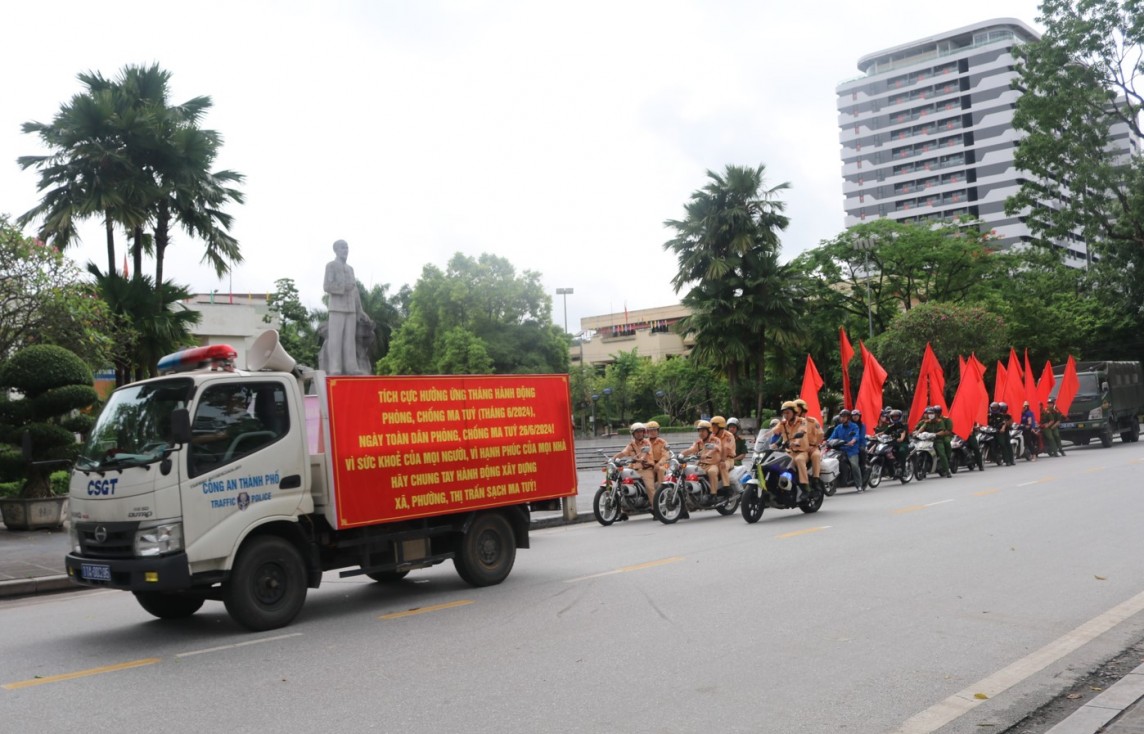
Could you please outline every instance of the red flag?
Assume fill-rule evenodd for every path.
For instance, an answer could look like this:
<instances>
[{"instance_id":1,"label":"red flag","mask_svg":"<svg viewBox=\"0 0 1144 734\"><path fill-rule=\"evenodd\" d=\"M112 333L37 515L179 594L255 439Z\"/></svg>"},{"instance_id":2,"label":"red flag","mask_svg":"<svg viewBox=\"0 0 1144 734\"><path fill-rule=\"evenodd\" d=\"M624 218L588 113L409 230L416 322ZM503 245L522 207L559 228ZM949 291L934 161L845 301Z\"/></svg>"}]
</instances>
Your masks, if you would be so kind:
<instances>
[{"instance_id":1,"label":"red flag","mask_svg":"<svg viewBox=\"0 0 1144 734\"><path fill-rule=\"evenodd\" d=\"M824 382L810 355L808 354L800 396L807 404L807 411L808 415L817 419L820 425L823 423L822 413L818 393L822 389Z\"/></svg>"},{"instance_id":2,"label":"red flag","mask_svg":"<svg viewBox=\"0 0 1144 734\"><path fill-rule=\"evenodd\" d=\"M987 425L988 421L988 411L989 395L985 383L985 376L986 366L972 352L970 357L967 361L967 369L968 373L975 375L980 385L979 391L980 393L978 401L975 405L976 412L975 417L976 422L980 425Z\"/></svg>"},{"instance_id":3,"label":"red flag","mask_svg":"<svg viewBox=\"0 0 1144 734\"><path fill-rule=\"evenodd\" d=\"M963 356L959 355L958 357L959 375L959 381L963 379L965 375L967 367L967 361Z\"/></svg>"},{"instance_id":4,"label":"red flag","mask_svg":"<svg viewBox=\"0 0 1144 734\"><path fill-rule=\"evenodd\" d=\"M954 432L964 440L968 440L975 424L984 425L987 421L987 406L988 396L983 379L983 374L971 363L967 363L952 404L949 414L954 426Z\"/></svg>"},{"instance_id":5,"label":"red flag","mask_svg":"<svg viewBox=\"0 0 1144 734\"><path fill-rule=\"evenodd\" d=\"M1079 390L1079 382L1076 369L1076 364L1074 359L1071 354L1068 358L1062 380L1060 389L1057 396L1057 408L1067 417L1074 398Z\"/></svg>"},{"instance_id":6,"label":"red flag","mask_svg":"<svg viewBox=\"0 0 1144 734\"><path fill-rule=\"evenodd\" d=\"M883 386L886 379L887 373L874 356L865 347L864 343L860 341L860 349L863 366L863 373L856 406L863 413L864 421L868 434L872 429L881 413L883 402Z\"/></svg>"},{"instance_id":7,"label":"red flag","mask_svg":"<svg viewBox=\"0 0 1144 734\"><path fill-rule=\"evenodd\" d=\"M1037 386L1038 401L1043 408L1046 404L1049 397L1056 382L1050 361L1046 360L1041 376L1038 381Z\"/></svg>"},{"instance_id":8,"label":"red flag","mask_svg":"<svg viewBox=\"0 0 1144 734\"><path fill-rule=\"evenodd\" d=\"M1019 358L1012 347L1006 370L1007 377L1002 400L1008 404L1009 414L1016 420L1020 415L1025 397L1024 379Z\"/></svg>"},{"instance_id":9,"label":"red flag","mask_svg":"<svg viewBox=\"0 0 1144 734\"><path fill-rule=\"evenodd\" d=\"M840 327L839 332L841 363L842 367L841 371L842 377L844 407L847 409L853 409L853 403L848 370L848 366L854 355L854 351L843 327Z\"/></svg>"},{"instance_id":10,"label":"red flag","mask_svg":"<svg viewBox=\"0 0 1144 734\"><path fill-rule=\"evenodd\" d=\"M912 423L916 423L921 417L927 407L934 404L931 400L931 395L935 390L933 375L935 369L940 371L940 367L929 343L927 343L919 371L918 380L916 384L914 395L908 415L908 420Z\"/></svg>"},{"instance_id":11,"label":"red flag","mask_svg":"<svg viewBox=\"0 0 1144 734\"><path fill-rule=\"evenodd\" d=\"M1004 392L1007 379L1006 369L1001 361L997 361L993 400L995 402L1000 402L1004 400Z\"/></svg>"},{"instance_id":12,"label":"red flag","mask_svg":"<svg viewBox=\"0 0 1144 734\"><path fill-rule=\"evenodd\" d=\"M1025 399L1029 404L1039 422L1039 414L1041 406L1038 398L1038 394L1035 376L1029 360L1027 347L1024 353L1024 387Z\"/></svg>"}]
</instances>

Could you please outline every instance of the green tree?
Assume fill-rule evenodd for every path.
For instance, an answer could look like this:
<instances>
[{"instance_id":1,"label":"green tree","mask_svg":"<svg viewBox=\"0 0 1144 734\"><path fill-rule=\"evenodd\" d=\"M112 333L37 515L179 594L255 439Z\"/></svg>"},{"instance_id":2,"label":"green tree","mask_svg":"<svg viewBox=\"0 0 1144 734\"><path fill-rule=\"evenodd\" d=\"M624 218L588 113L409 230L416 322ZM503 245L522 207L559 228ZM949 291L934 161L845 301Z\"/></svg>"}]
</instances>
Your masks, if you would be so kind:
<instances>
[{"instance_id":1,"label":"green tree","mask_svg":"<svg viewBox=\"0 0 1144 734\"><path fill-rule=\"evenodd\" d=\"M108 253L107 273L115 270L114 225L123 226L131 235L135 275L142 276L142 254L148 250L155 258L155 283L164 283L164 255L171 242L171 227L178 226L204 243L203 262L210 264L220 276L243 259L236 240L227 232L233 220L223 209L229 202L242 203L243 195L233 186L244 179L234 171L210 171L222 144L218 132L198 126L211 104L210 97L200 96L178 105L170 104L168 86L171 75L156 64L146 67L126 66L114 81L94 71L78 75L85 89L62 107L51 124L28 122L23 127L25 133L36 134L51 153L18 158L20 167L40 170L39 190L45 193L39 205L20 217L23 224L42 218L41 236L63 250L76 239L76 222L96 214L104 218Z\"/></svg>"},{"instance_id":2,"label":"green tree","mask_svg":"<svg viewBox=\"0 0 1144 734\"><path fill-rule=\"evenodd\" d=\"M714 410L716 406L728 406L729 396L726 379L712 369L701 365L698 361L682 357L655 362L646 362L633 379L635 392L640 398L641 406L650 399L656 413L669 415L674 423L687 425L698 419L701 414ZM645 407L641 415L651 415L653 407Z\"/></svg>"},{"instance_id":3,"label":"green tree","mask_svg":"<svg viewBox=\"0 0 1144 734\"><path fill-rule=\"evenodd\" d=\"M908 405L912 396L925 347L928 342L941 362L949 389L948 399L952 398L958 376L958 357L974 353L986 364L1007 353L1010 344L1004 320L984 307L946 302L926 302L906 311L899 311L884 332L870 346L889 375L886 390L889 404Z\"/></svg>"},{"instance_id":4,"label":"green tree","mask_svg":"<svg viewBox=\"0 0 1144 734\"><path fill-rule=\"evenodd\" d=\"M316 366L319 349L317 331L311 311L302 304L295 282L289 278L282 278L275 281L275 291L268 297L269 313L262 318L265 323L271 323L275 314L278 318L280 343L287 353L301 364Z\"/></svg>"},{"instance_id":5,"label":"green tree","mask_svg":"<svg viewBox=\"0 0 1144 734\"><path fill-rule=\"evenodd\" d=\"M717 368L728 380L732 413L742 413L740 379L754 376L758 389L758 402L762 405L769 339L798 332L798 298L787 289L794 272L781 269L777 260L780 247L778 233L789 224L778 195L790 186L786 183L764 190L765 167L750 168L728 165L722 175L707 171L708 184L693 193L685 207L685 219L664 222L677 234L663 246L677 255L679 270L671 282L677 293L687 289L682 301L693 314L680 322L681 332L697 336L692 358Z\"/></svg>"},{"instance_id":6,"label":"green tree","mask_svg":"<svg viewBox=\"0 0 1144 734\"><path fill-rule=\"evenodd\" d=\"M17 349L36 343L66 344L91 366L101 367L108 363L114 344L108 333L113 319L110 311L74 265L56 249L25 236L10 223L6 215L0 215L0 360L10 355Z\"/></svg>"},{"instance_id":7,"label":"green tree","mask_svg":"<svg viewBox=\"0 0 1144 734\"><path fill-rule=\"evenodd\" d=\"M34 345L19 351L0 367L0 388L17 390L21 399L0 401L0 478L9 481L16 477L23 477L22 497L46 497L51 494L50 475L54 461L62 465L74 460L78 447L74 433L87 433L93 422L92 417L75 412L94 405L98 398L92 386L92 372L80 358L66 349L52 345ZM22 450L25 433L30 440L31 460L25 461Z\"/></svg>"},{"instance_id":8,"label":"green tree","mask_svg":"<svg viewBox=\"0 0 1144 734\"><path fill-rule=\"evenodd\" d=\"M811 278L814 301L844 314L850 324L872 322L874 335L883 332L897 315L922 303L948 301L977 301L989 292L1002 272L1005 257L990 250L991 233L983 233L971 222L901 222L885 218L855 225L797 258L796 267ZM856 332L867 335L867 327Z\"/></svg>"},{"instance_id":9,"label":"green tree","mask_svg":"<svg viewBox=\"0 0 1144 734\"><path fill-rule=\"evenodd\" d=\"M450 261L445 272L432 265L425 266L408 299L408 315L393 336L388 353L376 366L380 374L429 374L446 372L446 368L456 369L457 361L446 353L450 347L454 356L462 345L457 334L448 345L445 337L458 327L480 342L496 373L558 373L568 371L568 343L562 330L551 323L551 297L544 291L537 273L526 271L519 275L506 259L487 254L475 259L458 253ZM477 355L466 338L462 354ZM394 303L399 310L405 306L403 290Z\"/></svg>"},{"instance_id":10,"label":"green tree","mask_svg":"<svg viewBox=\"0 0 1144 734\"><path fill-rule=\"evenodd\" d=\"M1095 282L1107 287L1104 296L1140 324L1144 324L1144 280L1138 276L1144 266L1144 164L1138 156L1113 156L1113 125L1141 136L1142 97L1136 86L1144 69L1140 61L1144 46L1144 11L1135 0L1043 0L1038 20L1046 29L1040 40L1017 48L1018 85L1022 90L1014 117L1014 126L1025 134L1014 154L1017 167L1029 173L1018 193L1007 202L1007 212L1023 215L1031 230L1045 242L1070 242L1079 236L1099 259L1093 267L1100 271ZM1144 352L1144 344L1136 344L1137 354Z\"/></svg>"}]
</instances>

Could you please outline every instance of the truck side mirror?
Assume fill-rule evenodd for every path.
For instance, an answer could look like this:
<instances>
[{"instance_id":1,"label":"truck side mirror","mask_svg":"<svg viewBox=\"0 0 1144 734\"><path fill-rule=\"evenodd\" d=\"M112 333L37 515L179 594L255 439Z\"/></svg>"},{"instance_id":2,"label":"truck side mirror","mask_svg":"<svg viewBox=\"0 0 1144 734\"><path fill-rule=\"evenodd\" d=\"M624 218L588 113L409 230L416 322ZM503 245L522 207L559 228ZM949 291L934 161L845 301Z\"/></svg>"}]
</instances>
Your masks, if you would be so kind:
<instances>
[{"instance_id":1,"label":"truck side mirror","mask_svg":"<svg viewBox=\"0 0 1144 734\"><path fill-rule=\"evenodd\" d=\"M189 412L186 408L178 408L171 412L170 434L172 439L172 443L183 444L187 444L191 442L192 435Z\"/></svg>"}]
</instances>

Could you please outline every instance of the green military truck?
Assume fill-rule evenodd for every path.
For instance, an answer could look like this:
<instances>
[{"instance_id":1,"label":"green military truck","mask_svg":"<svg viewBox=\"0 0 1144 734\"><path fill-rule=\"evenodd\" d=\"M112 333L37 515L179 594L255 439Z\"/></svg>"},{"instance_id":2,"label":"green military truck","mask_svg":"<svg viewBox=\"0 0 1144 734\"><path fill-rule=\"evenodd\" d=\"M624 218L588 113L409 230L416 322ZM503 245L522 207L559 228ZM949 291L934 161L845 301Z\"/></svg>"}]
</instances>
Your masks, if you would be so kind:
<instances>
[{"instance_id":1,"label":"green military truck","mask_svg":"<svg viewBox=\"0 0 1144 734\"><path fill-rule=\"evenodd\" d=\"M1084 446L1097 437L1105 448L1111 446L1114 434L1119 433L1123 442L1137 442L1140 434L1139 416L1144 412L1144 372L1139 361L1091 361L1077 363L1078 390L1067 415L1060 425L1061 439ZM1056 379L1053 396L1059 391L1066 365L1055 365L1053 369Z\"/></svg>"}]
</instances>

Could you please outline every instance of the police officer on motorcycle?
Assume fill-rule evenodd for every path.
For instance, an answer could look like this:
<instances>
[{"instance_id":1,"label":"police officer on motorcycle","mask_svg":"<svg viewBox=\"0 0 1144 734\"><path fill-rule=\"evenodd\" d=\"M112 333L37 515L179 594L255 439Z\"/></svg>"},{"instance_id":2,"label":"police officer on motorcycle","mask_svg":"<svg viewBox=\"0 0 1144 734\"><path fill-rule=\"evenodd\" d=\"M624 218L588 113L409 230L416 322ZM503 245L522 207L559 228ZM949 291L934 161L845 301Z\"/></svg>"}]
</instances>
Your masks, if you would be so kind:
<instances>
[{"instance_id":1,"label":"police officer on motorcycle","mask_svg":"<svg viewBox=\"0 0 1144 734\"><path fill-rule=\"evenodd\" d=\"M906 461L909 451L909 429L903 420L903 412L899 409L892 409L888 417L889 423L883 428L881 432L889 435L894 443L894 453L899 477L906 476Z\"/></svg>"},{"instance_id":2,"label":"police officer on motorcycle","mask_svg":"<svg viewBox=\"0 0 1144 734\"><path fill-rule=\"evenodd\" d=\"M1010 437L1010 427L1012 423L1012 419L1008 412L1008 405L1003 402L992 402L990 408L989 425L997 430L996 438L1003 462L1007 467L1015 464Z\"/></svg>"}]
</instances>

